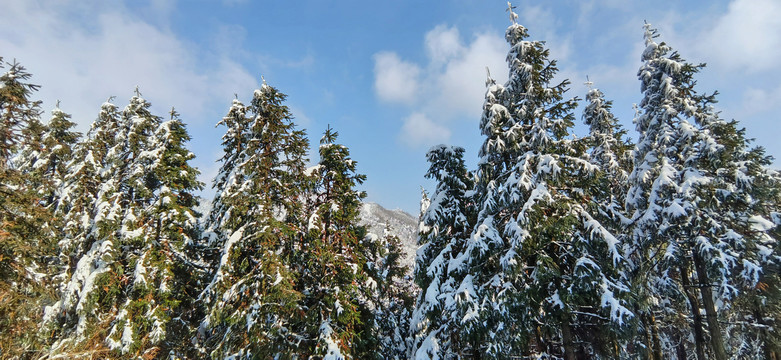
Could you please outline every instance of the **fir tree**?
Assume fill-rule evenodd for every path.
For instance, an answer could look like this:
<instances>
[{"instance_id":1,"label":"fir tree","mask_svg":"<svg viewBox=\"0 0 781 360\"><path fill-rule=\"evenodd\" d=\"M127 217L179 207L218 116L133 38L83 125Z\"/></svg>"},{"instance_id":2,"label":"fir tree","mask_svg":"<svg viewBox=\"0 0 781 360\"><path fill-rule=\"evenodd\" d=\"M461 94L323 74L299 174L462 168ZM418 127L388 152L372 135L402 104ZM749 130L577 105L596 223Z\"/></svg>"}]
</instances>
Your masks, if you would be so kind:
<instances>
[{"instance_id":1,"label":"fir tree","mask_svg":"<svg viewBox=\"0 0 781 360\"><path fill-rule=\"evenodd\" d=\"M686 339L693 338L697 358L726 359L731 350L726 346L721 322L726 306L719 306L757 285L760 275L775 260L770 255L777 242L767 233L774 226L763 216L761 199L754 199L755 190L753 184L768 176L765 167L770 161L763 157L761 149L748 150L745 139L735 123L721 120L712 106L715 95L701 95L696 92L694 76L703 66L687 63L665 43L656 43L657 32L646 23L646 49L643 55L644 64L638 73L644 94L641 104L642 112L635 122L641 135L635 151L635 167L630 177L631 186L627 198L627 208L632 212L633 226L632 256L638 283L651 285L639 291L644 297L646 320L643 324L653 331L659 326L654 317L665 326L650 344L655 356L691 351ZM682 321L692 330L682 332L676 321Z\"/></svg>"},{"instance_id":2,"label":"fir tree","mask_svg":"<svg viewBox=\"0 0 781 360\"><path fill-rule=\"evenodd\" d=\"M556 69L556 62L548 59L548 51L541 42L526 41L527 30L513 21L505 35L512 48L507 58L511 73L505 86L498 86L489 78L481 130L487 138L481 149L477 175L476 198L479 208L476 225L465 251L469 259L462 263L472 268L459 286L477 294L480 307L467 314L464 322L473 322L471 334L480 338L476 343L485 344L477 351L493 358L512 356L558 356L574 360L576 353L591 351L592 338L587 325L593 316L609 319L605 331L615 332L632 316L624 299L627 289L616 275L614 266L622 261L619 241L588 212L593 179L597 169L585 159L583 142L569 139L569 131L573 122L576 99L564 100L568 82L551 85ZM598 258L599 251L611 261L605 262Z\"/></svg>"},{"instance_id":3,"label":"fir tree","mask_svg":"<svg viewBox=\"0 0 781 360\"><path fill-rule=\"evenodd\" d=\"M40 196L47 190L52 188L52 186L44 175L43 163L47 156L43 140L44 135L48 130L47 126L42 123L37 116L28 120L21 132L22 139L18 153L12 158L13 167L20 172L28 183L27 187L34 191Z\"/></svg>"},{"instance_id":4,"label":"fir tree","mask_svg":"<svg viewBox=\"0 0 781 360\"><path fill-rule=\"evenodd\" d=\"M243 356L266 357L295 352L302 339L290 326L298 312L297 306L302 294L295 290L296 279L288 260L303 237L305 226L302 220L303 189L307 182L305 174L305 155L307 144L304 131L296 130L289 110L283 103L286 96L264 82L262 88L255 91L251 105L247 106L235 99L227 115L220 123L228 128L223 138L224 154L221 168L214 185L216 193L212 208L206 223L206 229L211 235L211 244L220 250L212 279L200 297L208 309L199 331L204 348L212 357Z\"/></svg>"},{"instance_id":5,"label":"fir tree","mask_svg":"<svg viewBox=\"0 0 781 360\"><path fill-rule=\"evenodd\" d=\"M67 168L66 166L71 157L72 149L80 137L80 133L71 131L75 124L69 120L70 115L64 113L57 106L52 112L52 117L48 125L43 124L37 120L30 121L22 133L25 139L18 154L13 159L14 166L24 177L27 188L35 194L39 204L43 207L47 208L52 215L46 223L42 225L40 232L51 240L61 238L64 225L62 218L55 213L59 203L58 193L63 187ZM50 256L44 265L55 268L60 266L56 256ZM47 273L57 269L47 269Z\"/></svg>"},{"instance_id":6,"label":"fir tree","mask_svg":"<svg viewBox=\"0 0 781 360\"><path fill-rule=\"evenodd\" d=\"M47 131L44 133L42 141L46 156L41 162L40 167L43 173L43 176L51 181L51 188L44 198L44 204L53 210L59 207L58 201L60 196L57 192L61 190L65 183L65 177L67 174L67 165L71 160L74 148L81 137L81 133L72 130L77 124L70 120L71 116L60 109L58 104L56 108L52 110L52 116L49 122L46 126Z\"/></svg>"},{"instance_id":7,"label":"fir tree","mask_svg":"<svg viewBox=\"0 0 781 360\"><path fill-rule=\"evenodd\" d=\"M5 63L0 57L0 69L7 69L0 77L0 299L0 357L33 357L42 347L35 330L40 319L40 307L49 293L43 285L47 275L44 270L45 260L53 251L51 239L44 230L51 219L41 204L37 189L31 187L29 179L12 165L12 158L22 144L34 142L30 132L24 130L39 123L40 103L29 98L39 86L27 83L31 76L19 63Z\"/></svg>"},{"instance_id":8,"label":"fir tree","mask_svg":"<svg viewBox=\"0 0 781 360\"><path fill-rule=\"evenodd\" d=\"M358 346L361 358L372 359L408 359L411 346L411 339L406 329L409 329L414 305L414 295L415 291L406 266L401 265L400 260L402 256L400 239L392 234L391 227L386 227L384 237L369 233L363 241L366 248L367 258L365 269L367 275L366 288L368 295L364 301L362 320L364 327L369 329L371 336L363 336Z\"/></svg>"},{"instance_id":9,"label":"fir tree","mask_svg":"<svg viewBox=\"0 0 781 360\"><path fill-rule=\"evenodd\" d=\"M172 109L170 120L161 123L149 140L150 144L145 152L144 182L146 189L152 197L141 210L143 215L143 247L138 248L141 254L136 260L134 287L130 297L134 304L137 337L141 339L144 354L163 354L176 347L181 355L188 355L188 340L193 334L192 320L197 277L193 275L199 269L193 263L192 251L199 233L198 214L194 209L198 204L198 198L194 193L203 187L197 179L199 172L188 163L195 157L184 145L190 138L184 125Z\"/></svg>"},{"instance_id":10,"label":"fir tree","mask_svg":"<svg viewBox=\"0 0 781 360\"><path fill-rule=\"evenodd\" d=\"M117 356L152 356L171 347L171 342L164 341L171 319L171 310L176 309L181 296L170 292L178 289L175 269L181 270L182 259L173 255L185 240L196 235L197 225L193 208L198 204L191 193L201 187L195 179L198 171L186 164L193 156L181 146L189 138L177 119L161 124L161 118L152 114L149 109L151 105L137 93L121 113L110 103L104 104L98 120L94 123L88 140L78 148L63 194L68 197L75 195L84 196L83 200L59 209L69 221L66 227L66 239L60 243L62 256L71 260L62 275L61 300L47 309L47 321L54 329L61 328L55 335L54 352L68 352L72 354L109 352ZM96 176L100 183L84 176Z\"/></svg>"},{"instance_id":11,"label":"fir tree","mask_svg":"<svg viewBox=\"0 0 781 360\"><path fill-rule=\"evenodd\" d=\"M629 169L631 169L630 144L622 137L626 134L611 111L612 103L605 100L603 93L597 89L590 88L586 96L587 103L583 115L584 123L589 126L589 135L585 140L589 146L589 161L599 169L589 186L590 201L585 205L589 214L620 241L629 222L623 211L624 198ZM626 264L619 256L622 249L617 249L619 253L609 247L604 247L597 243L585 241L576 243L581 255L581 264L576 272L579 279L589 279L582 283L593 292L593 286L603 286L597 278L607 273L623 294L622 300L628 305L633 303L628 293L630 280L625 276ZM597 316L586 322L592 325L584 327L583 331L591 333L593 340L589 345L594 352L612 356L628 356L625 339L633 337L632 330L636 327L636 323L627 324L618 329L612 328L610 323ZM596 273L594 266L598 267L603 274ZM592 82L585 83L591 88Z\"/></svg>"},{"instance_id":12,"label":"fir tree","mask_svg":"<svg viewBox=\"0 0 781 360\"><path fill-rule=\"evenodd\" d=\"M94 282L94 278L88 281L90 274L86 266L78 267L79 260L85 259L83 265L97 260L100 254L99 247L93 248L98 229L95 221L97 200L103 179L102 171L108 149L114 146L117 138L114 134L118 134L119 113L115 105L106 101L101 107L98 117L93 123L85 139L75 145L72 158L67 164L63 184L58 191L58 195L53 210L55 217L62 218L64 223L62 239L58 241L58 248L60 268L55 279L59 300L45 309L44 324L44 331L50 332L54 339L59 339L54 349L72 342L60 336L72 333L83 334L86 325L76 313L83 290L89 290Z\"/></svg>"},{"instance_id":13,"label":"fir tree","mask_svg":"<svg viewBox=\"0 0 781 360\"><path fill-rule=\"evenodd\" d=\"M303 294L299 307L304 311L302 330L304 340L298 350L301 356L318 356L338 358L359 358L355 351L358 343L364 341L360 336L371 336L371 329L361 322L362 297L367 279L364 271L366 256L364 237L366 229L357 225L361 201L366 193L353 189L365 181L365 175L356 173L356 163L350 157L348 148L335 142L339 134L328 127L321 139L319 148L320 158L319 164L311 170L314 182L311 200L313 210L308 219L308 236L298 249L300 256L293 265L298 275L296 290Z\"/></svg>"},{"instance_id":14,"label":"fir tree","mask_svg":"<svg viewBox=\"0 0 781 360\"><path fill-rule=\"evenodd\" d=\"M600 168L603 190L600 192L603 196L595 200L601 205L600 213L614 222L615 230L627 222L623 212L624 196L629 172L632 166L632 160L630 155L631 145L624 138L626 132L621 126L611 111L612 102L605 100L604 94L598 89L590 88L586 96L587 103L583 115L583 121L589 128L589 135L587 139L589 146L590 162ZM587 81L589 87L593 84Z\"/></svg>"},{"instance_id":15,"label":"fir tree","mask_svg":"<svg viewBox=\"0 0 781 360\"><path fill-rule=\"evenodd\" d=\"M425 176L437 181L436 191L422 216L422 224L424 228L420 235L418 253L416 263L416 283L422 290L417 300L412 325L412 331L416 337L413 349L416 358L453 358L473 351L477 346L460 337L461 321L467 308L459 304L457 291L464 275L454 258L463 250L463 245L471 232L472 212L467 196L473 185L463 159L464 148L440 145L432 148L426 155L431 166ZM451 261L455 265L451 271Z\"/></svg>"}]
</instances>

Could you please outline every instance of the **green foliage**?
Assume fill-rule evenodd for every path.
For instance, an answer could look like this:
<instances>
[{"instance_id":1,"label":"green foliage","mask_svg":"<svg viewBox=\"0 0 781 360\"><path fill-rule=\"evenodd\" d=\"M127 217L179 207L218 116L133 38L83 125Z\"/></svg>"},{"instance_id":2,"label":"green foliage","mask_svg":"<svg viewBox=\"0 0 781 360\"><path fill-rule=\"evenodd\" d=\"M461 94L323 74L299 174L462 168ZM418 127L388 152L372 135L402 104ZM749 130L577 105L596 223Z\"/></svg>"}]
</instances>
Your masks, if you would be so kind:
<instances>
[{"instance_id":1,"label":"green foliage","mask_svg":"<svg viewBox=\"0 0 781 360\"><path fill-rule=\"evenodd\" d=\"M40 198L36 188L32 188L30 179L12 165L12 158L23 146L35 142L35 132L26 130L39 124L39 102L29 99L38 86L27 83L31 76L19 63L5 63L0 57L0 70L8 69L0 76L0 357L6 358L23 357L33 357L44 348L36 332L37 326L41 319L41 306L51 298L51 290L47 285L46 261L53 252L52 240L45 230L50 220L50 216L40 203Z\"/></svg>"}]
</instances>

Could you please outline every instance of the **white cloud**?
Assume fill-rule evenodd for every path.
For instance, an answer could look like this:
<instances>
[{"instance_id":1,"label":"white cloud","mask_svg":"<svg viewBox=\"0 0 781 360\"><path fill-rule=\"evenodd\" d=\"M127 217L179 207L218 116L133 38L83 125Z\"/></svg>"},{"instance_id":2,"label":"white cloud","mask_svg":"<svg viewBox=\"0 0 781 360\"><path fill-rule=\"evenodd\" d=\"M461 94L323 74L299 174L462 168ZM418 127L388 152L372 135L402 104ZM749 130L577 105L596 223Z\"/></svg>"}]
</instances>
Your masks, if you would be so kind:
<instances>
[{"instance_id":1,"label":"white cloud","mask_svg":"<svg viewBox=\"0 0 781 360\"><path fill-rule=\"evenodd\" d=\"M418 80L420 72L420 68L415 64L403 61L399 58L397 54L390 52L382 52L374 55L375 65L374 69L375 75L375 90L378 97L383 101L409 104L414 102L418 94L419 85Z\"/></svg>"},{"instance_id":2,"label":"white cloud","mask_svg":"<svg viewBox=\"0 0 781 360\"><path fill-rule=\"evenodd\" d=\"M432 145L436 142L447 141L451 133L449 129L453 121L468 119L474 122L480 116L485 90L486 68L490 68L492 77L498 81L503 82L507 80L507 66L504 60L507 52L507 45L502 37L496 34L482 33L473 35L471 42L464 43L457 28L440 25L425 34L424 43L428 63L420 65L401 60L396 53L382 52L375 55L375 93L380 100L404 104L412 113L402 121L401 138L404 143L412 147Z\"/></svg>"},{"instance_id":3,"label":"white cloud","mask_svg":"<svg viewBox=\"0 0 781 360\"><path fill-rule=\"evenodd\" d=\"M423 144L435 144L439 142L443 142L448 140L450 136L450 130L443 126L434 122L423 113L416 112L405 118L400 138L405 144L412 146L417 146Z\"/></svg>"},{"instance_id":4,"label":"white cloud","mask_svg":"<svg viewBox=\"0 0 781 360\"><path fill-rule=\"evenodd\" d=\"M439 25L425 35L425 42L426 52L433 65L442 65L451 59L460 55L464 50L464 46L462 45L458 29L454 27L448 27L444 25Z\"/></svg>"},{"instance_id":5,"label":"white cloud","mask_svg":"<svg viewBox=\"0 0 781 360\"><path fill-rule=\"evenodd\" d=\"M742 68L750 72L769 70L777 66L781 59L781 2L774 0L735 0L729 4L727 13L716 20L715 25L709 24L700 36L700 40L694 44L699 53L717 65L732 69Z\"/></svg>"},{"instance_id":6,"label":"white cloud","mask_svg":"<svg viewBox=\"0 0 781 360\"><path fill-rule=\"evenodd\" d=\"M157 113L164 113L174 105L189 124L205 121L203 114L212 105L225 103L230 94L251 90L257 81L243 67L228 57L212 55L205 49L195 48L169 31L135 17L121 5L108 7L95 3L48 1L23 1L5 7L4 22L0 22L0 48L7 60L15 56L33 75L33 82L43 85L36 96L44 100L44 110L52 109L56 100L61 100L63 110L72 113L82 132L96 116L101 103L114 94L118 96L117 105L122 106L138 85L142 94L154 104ZM90 14L91 19L87 21L71 7L76 7ZM170 2L159 2L155 5L170 6Z\"/></svg>"},{"instance_id":7,"label":"white cloud","mask_svg":"<svg viewBox=\"0 0 781 360\"><path fill-rule=\"evenodd\" d=\"M447 121L457 117L467 117L473 119L481 115L485 92L486 68L491 69L491 76L502 84L507 78L507 66L505 60L507 49L507 43L498 36L487 34L480 34L461 52L460 56L452 58L444 68L443 72L434 75L436 90L432 93L436 95L428 110Z\"/></svg>"}]
</instances>

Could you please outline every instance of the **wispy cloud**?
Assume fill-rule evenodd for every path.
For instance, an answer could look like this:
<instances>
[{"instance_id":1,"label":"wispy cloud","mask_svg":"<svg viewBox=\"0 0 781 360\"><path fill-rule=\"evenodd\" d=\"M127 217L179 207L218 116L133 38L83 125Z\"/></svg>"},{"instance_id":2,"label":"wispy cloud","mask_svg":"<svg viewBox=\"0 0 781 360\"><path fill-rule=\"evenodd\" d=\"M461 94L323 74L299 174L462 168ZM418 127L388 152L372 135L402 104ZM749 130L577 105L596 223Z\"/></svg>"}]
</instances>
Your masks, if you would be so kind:
<instances>
[{"instance_id":1,"label":"wispy cloud","mask_svg":"<svg viewBox=\"0 0 781 360\"><path fill-rule=\"evenodd\" d=\"M385 102L410 104L415 102L420 86L418 79L421 71L419 67L413 63L402 61L397 54L390 52L381 52L374 55L375 65L374 69L375 75L375 90L378 97Z\"/></svg>"},{"instance_id":2,"label":"wispy cloud","mask_svg":"<svg viewBox=\"0 0 781 360\"><path fill-rule=\"evenodd\" d=\"M781 2L774 0L736 0L729 4L727 13L720 17L697 37L693 45L697 51L716 65L732 70L741 69L750 72L764 71L777 67L781 59Z\"/></svg>"},{"instance_id":3,"label":"wispy cloud","mask_svg":"<svg viewBox=\"0 0 781 360\"><path fill-rule=\"evenodd\" d=\"M449 140L451 133L449 129L453 121L468 119L472 120L480 116L485 88L486 68L493 69L492 76L501 82L506 80L506 65L504 61L507 50L506 42L498 34L484 33L473 34L471 42L465 43L457 28L439 25L427 33L423 39L427 57L425 64L418 64L401 59L395 52L382 52L375 54L375 93L378 99L387 103L403 105L411 113L400 122L401 126L399 137L405 145L412 147L428 146Z\"/></svg>"},{"instance_id":4,"label":"wispy cloud","mask_svg":"<svg viewBox=\"0 0 781 360\"><path fill-rule=\"evenodd\" d=\"M423 113L415 112L404 119L402 129L402 134L400 138L402 142L413 147L422 144L434 144L447 141L451 134L449 129L433 121Z\"/></svg>"},{"instance_id":5,"label":"wispy cloud","mask_svg":"<svg viewBox=\"0 0 781 360\"><path fill-rule=\"evenodd\" d=\"M0 48L5 56L15 57L34 74L34 81L43 85L39 93L48 111L59 98L64 111L71 112L82 130L95 118L100 104L113 94L119 96L118 105L122 104L137 86L161 113L174 105L189 123L204 121L203 114L211 105L221 104L226 97L240 91L250 91L257 82L247 70L231 58L210 53L209 49L197 48L166 29L135 17L121 5L109 7L96 5L88 9L94 21L85 22L69 6L88 6L70 1L23 1L5 5L4 21L0 25ZM170 2L156 1L157 6L172 6Z\"/></svg>"}]
</instances>

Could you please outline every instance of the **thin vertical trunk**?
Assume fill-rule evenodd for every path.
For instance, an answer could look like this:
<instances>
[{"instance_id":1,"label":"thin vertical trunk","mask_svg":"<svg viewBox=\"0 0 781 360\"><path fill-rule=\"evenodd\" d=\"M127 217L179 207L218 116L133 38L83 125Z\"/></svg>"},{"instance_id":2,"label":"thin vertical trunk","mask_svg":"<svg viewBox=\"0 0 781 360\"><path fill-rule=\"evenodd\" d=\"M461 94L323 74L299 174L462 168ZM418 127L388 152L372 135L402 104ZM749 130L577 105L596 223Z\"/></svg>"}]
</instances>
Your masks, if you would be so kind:
<instances>
[{"instance_id":1,"label":"thin vertical trunk","mask_svg":"<svg viewBox=\"0 0 781 360\"><path fill-rule=\"evenodd\" d=\"M778 360L777 354L774 350L774 348L769 338L767 328L764 327L758 330L761 343L762 343L765 359L770 360ZM763 326L768 325L764 320L765 317L761 309L762 309L761 300L755 295L753 303L753 313L754 321L758 323Z\"/></svg>"},{"instance_id":2,"label":"thin vertical trunk","mask_svg":"<svg viewBox=\"0 0 781 360\"><path fill-rule=\"evenodd\" d=\"M575 355L573 338L569 322L566 319L562 324L562 336L564 351L564 359L569 360L575 360Z\"/></svg>"},{"instance_id":3,"label":"thin vertical trunk","mask_svg":"<svg viewBox=\"0 0 781 360\"><path fill-rule=\"evenodd\" d=\"M687 356L686 351L683 340L679 337L677 346L676 347L676 355L678 360L687 360Z\"/></svg>"},{"instance_id":4,"label":"thin vertical trunk","mask_svg":"<svg viewBox=\"0 0 781 360\"><path fill-rule=\"evenodd\" d=\"M713 351L714 359L719 360L727 360L727 355L724 346L724 342L722 336L713 298L711 286L706 270L705 265L698 252L695 251L693 254L701 295L706 314L706 318L710 335L711 344Z\"/></svg>"},{"instance_id":5,"label":"thin vertical trunk","mask_svg":"<svg viewBox=\"0 0 781 360\"><path fill-rule=\"evenodd\" d=\"M647 325L650 329L651 355L652 360L662 360L661 343L659 336L658 329L656 324L655 317L651 312L647 317L648 322Z\"/></svg>"},{"instance_id":6,"label":"thin vertical trunk","mask_svg":"<svg viewBox=\"0 0 781 360\"><path fill-rule=\"evenodd\" d=\"M684 291L689 302L693 319L693 324L692 324L694 335L696 356L698 360L706 360L705 351L705 341L703 331L702 317L700 313L700 306L696 291L691 285L689 277L688 264L689 266L688 260L684 260L684 264L680 267L680 275Z\"/></svg>"}]
</instances>

